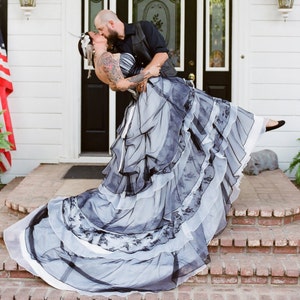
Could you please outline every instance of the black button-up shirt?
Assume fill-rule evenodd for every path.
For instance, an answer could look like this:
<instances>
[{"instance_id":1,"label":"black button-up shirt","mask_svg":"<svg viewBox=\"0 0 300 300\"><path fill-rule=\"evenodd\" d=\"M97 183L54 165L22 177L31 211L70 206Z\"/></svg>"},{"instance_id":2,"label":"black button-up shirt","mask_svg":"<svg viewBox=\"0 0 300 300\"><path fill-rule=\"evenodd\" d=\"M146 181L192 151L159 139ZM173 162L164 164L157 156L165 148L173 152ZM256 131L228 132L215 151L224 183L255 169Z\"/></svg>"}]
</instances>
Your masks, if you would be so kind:
<instances>
[{"instance_id":1,"label":"black button-up shirt","mask_svg":"<svg viewBox=\"0 0 300 300\"><path fill-rule=\"evenodd\" d=\"M151 22L147 21L141 21L140 23L146 39L149 46L149 50L152 57L157 53L161 53L164 52L168 53L168 49L165 41L163 37L157 29ZM131 36L135 34L136 32L134 25L130 24L124 23L125 29L125 36L124 40L119 40L115 43L115 47L119 53L129 53L133 54L132 40Z\"/></svg>"}]
</instances>

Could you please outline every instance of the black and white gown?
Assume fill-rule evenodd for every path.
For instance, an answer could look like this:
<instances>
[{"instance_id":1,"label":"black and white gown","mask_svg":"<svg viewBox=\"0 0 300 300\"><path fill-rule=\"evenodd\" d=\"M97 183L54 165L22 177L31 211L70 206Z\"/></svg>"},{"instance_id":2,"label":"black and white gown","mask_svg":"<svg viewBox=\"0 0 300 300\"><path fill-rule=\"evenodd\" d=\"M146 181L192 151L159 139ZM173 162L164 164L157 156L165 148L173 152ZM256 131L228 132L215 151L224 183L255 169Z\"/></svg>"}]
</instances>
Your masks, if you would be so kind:
<instances>
[{"instance_id":1,"label":"black and white gown","mask_svg":"<svg viewBox=\"0 0 300 300\"><path fill-rule=\"evenodd\" d=\"M265 130L266 120L224 100L211 97L200 90L193 88L185 79L156 77L149 80L146 91L127 107L123 122L118 130L118 137L112 146L112 159L104 171L105 177L99 187L72 197L51 199L48 204L35 210L23 219L5 230L4 235L6 245L12 258L25 268L58 289L73 290L86 295L157 291L173 289L206 266L210 261L207 245L226 225L226 214L239 193L239 184L243 169L258 138ZM136 73L134 58L128 54L122 54L120 60L124 74L129 77Z\"/></svg>"}]
</instances>

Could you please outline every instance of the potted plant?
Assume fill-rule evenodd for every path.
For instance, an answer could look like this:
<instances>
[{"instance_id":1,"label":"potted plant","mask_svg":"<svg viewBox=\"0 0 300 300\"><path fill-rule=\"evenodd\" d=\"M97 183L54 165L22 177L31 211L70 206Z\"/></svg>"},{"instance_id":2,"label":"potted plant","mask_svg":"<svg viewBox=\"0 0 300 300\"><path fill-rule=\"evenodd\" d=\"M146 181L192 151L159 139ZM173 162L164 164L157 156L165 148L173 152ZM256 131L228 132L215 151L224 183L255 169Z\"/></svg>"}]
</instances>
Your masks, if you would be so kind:
<instances>
[{"instance_id":1,"label":"potted plant","mask_svg":"<svg viewBox=\"0 0 300 300\"><path fill-rule=\"evenodd\" d=\"M296 154L289 166L289 167L285 172L287 171L292 172L296 167L295 180L295 184L300 187L300 151ZM296 139L300 141L300 138Z\"/></svg>"}]
</instances>

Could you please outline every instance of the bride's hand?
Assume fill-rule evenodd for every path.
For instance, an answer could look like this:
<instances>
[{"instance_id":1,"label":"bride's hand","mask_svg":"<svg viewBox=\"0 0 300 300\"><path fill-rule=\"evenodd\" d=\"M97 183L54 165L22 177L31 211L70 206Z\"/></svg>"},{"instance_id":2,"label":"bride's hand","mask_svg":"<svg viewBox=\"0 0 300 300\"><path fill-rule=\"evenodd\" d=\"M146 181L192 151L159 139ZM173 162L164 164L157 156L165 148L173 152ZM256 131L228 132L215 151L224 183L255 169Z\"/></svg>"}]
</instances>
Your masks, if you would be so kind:
<instances>
[{"instance_id":1,"label":"bride's hand","mask_svg":"<svg viewBox=\"0 0 300 300\"><path fill-rule=\"evenodd\" d=\"M138 84L136 88L139 93L146 92L147 86L147 82L149 78L154 77L160 76L160 70L162 68L158 65L152 65L154 66L150 66L144 69L143 71L145 78L142 82Z\"/></svg>"},{"instance_id":2,"label":"bride's hand","mask_svg":"<svg viewBox=\"0 0 300 300\"><path fill-rule=\"evenodd\" d=\"M155 65L150 67L147 69L147 72L149 72L151 76L149 77L155 77L160 76L160 71L161 67L159 65Z\"/></svg>"},{"instance_id":3,"label":"bride's hand","mask_svg":"<svg viewBox=\"0 0 300 300\"><path fill-rule=\"evenodd\" d=\"M147 81L149 80L145 79L144 81L138 84L136 88L139 93L146 92L147 86Z\"/></svg>"}]
</instances>

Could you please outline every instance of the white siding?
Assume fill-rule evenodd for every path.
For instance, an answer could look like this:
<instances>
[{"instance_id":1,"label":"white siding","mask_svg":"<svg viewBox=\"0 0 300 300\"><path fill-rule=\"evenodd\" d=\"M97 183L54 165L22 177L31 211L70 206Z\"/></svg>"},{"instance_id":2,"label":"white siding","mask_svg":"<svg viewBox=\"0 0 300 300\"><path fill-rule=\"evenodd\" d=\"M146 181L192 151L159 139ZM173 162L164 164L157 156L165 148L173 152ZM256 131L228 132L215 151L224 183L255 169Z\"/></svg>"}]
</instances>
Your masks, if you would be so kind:
<instances>
[{"instance_id":1,"label":"white siding","mask_svg":"<svg viewBox=\"0 0 300 300\"><path fill-rule=\"evenodd\" d=\"M9 98L9 104L17 146L17 150L13 152L13 165L11 169L0 177L6 183L16 176L24 176L41 163L58 163L64 152L64 136L67 130L66 111L68 105L72 106L72 100L67 104L67 96L69 87L68 76L72 77L66 71L67 63L65 59L67 50L65 44L70 37L67 37L69 28L68 17L72 12L72 5L80 9L81 1L43 0L37 1L37 6L29 20L25 19L18 0L8 2L8 57L14 91ZM80 16L77 23L74 27L75 34L80 35ZM72 48L80 60L76 47ZM71 37L77 42L77 38Z\"/></svg>"},{"instance_id":2,"label":"white siding","mask_svg":"<svg viewBox=\"0 0 300 300\"><path fill-rule=\"evenodd\" d=\"M284 22L280 12L277 11L277 0L249 0L249 25L248 34L249 56L249 109L257 114L276 119L285 119L287 123L284 127L279 130L264 135L258 144L257 150L267 148L274 150L278 155L280 163L280 167L284 170L288 167L291 160L300 151L300 144L297 140L300 136L300 5L295 1L294 7L293 11L289 14L288 20Z\"/></svg>"},{"instance_id":3,"label":"white siding","mask_svg":"<svg viewBox=\"0 0 300 300\"><path fill-rule=\"evenodd\" d=\"M30 20L26 20L20 8L18 0L9 0L8 5L8 45L9 63L15 92L8 98L18 150L13 152L13 167L0 177L3 182L7 182L16 176L24 176L41 163L74 162L79 159L80 129L80 57L77 51L77 40L72 34L79 35L81 26L81 0L39 0ZM277 9L277 0L233 0L233 71L233 102L263 116L287 120L286 126L279 130L263 135L256 149L270 148L278 154L281 168L286 169L294 155L300 150L300 143L295 139L300 138L300 3L295 1L294 8L285 23ZM202 20L200 15L198 27L201 33ZM198 79L202 70L198 70ZM202 48L197 52L202 54ZM202 43L198 41L200 49ZM199 15L202 10L198 8Z\"/></svg>"}]
</instances>

